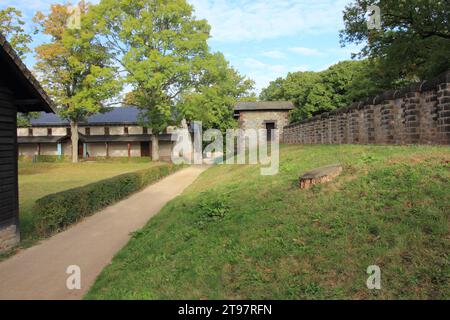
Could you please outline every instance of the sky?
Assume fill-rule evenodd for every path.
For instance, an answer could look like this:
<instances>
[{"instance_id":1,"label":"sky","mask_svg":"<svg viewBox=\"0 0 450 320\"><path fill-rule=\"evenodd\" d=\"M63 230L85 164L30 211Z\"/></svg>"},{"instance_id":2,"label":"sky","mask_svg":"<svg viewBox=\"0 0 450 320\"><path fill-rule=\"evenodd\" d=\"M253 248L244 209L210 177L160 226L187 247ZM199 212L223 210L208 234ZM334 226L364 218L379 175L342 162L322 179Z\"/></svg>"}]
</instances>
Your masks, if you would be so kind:
<instances>
[{"instance_id":1,"label":"sky","mask_svg":"<svg viewBox=\"0 0 450 320\"><path fill-rule=\"evenodd\" d=\"M351 59L351 54L359 51L357 47L353 46L342 48L339 43L339 30L343 29L342 11L351 0L188 0L195 8L196 18L207 19L212 28L209 44L212 50L222 52L231 65L244 75L255 81L255 91L258 93L272 81L279 77L285 77L288 72L303 71L321 71L340 61ZM23 11L28 30L32 31L32 17L36 11L48 12L51 3L66 2L65 0L0 0L0 9L12 6ZM31 55L26 58L26 65L32 69L35 60ZM33 45L37 45L46 39L35 35ZM91 4L99 1L91 0Z\"/></svg>"}]
</instances>

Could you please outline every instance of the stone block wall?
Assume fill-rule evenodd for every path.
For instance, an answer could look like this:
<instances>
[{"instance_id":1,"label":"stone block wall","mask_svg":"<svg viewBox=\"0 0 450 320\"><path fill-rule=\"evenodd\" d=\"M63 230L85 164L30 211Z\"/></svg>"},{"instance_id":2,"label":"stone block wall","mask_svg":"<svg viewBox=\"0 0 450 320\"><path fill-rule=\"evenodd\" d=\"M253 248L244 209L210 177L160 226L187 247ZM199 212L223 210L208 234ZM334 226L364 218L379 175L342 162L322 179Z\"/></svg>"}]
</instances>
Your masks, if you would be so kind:
<instances>
[{"instance_id":1,"label":"stone block wall","mask_svg":"<svg viewBox=\"0 0 450 320\"><path fill-rule=\"evenodd\" d=\"M288 125L283 129L282 142L290 144L437 144L450 145L450 70L434 79L415 84L401 90L388 91L378 96L353 104L347 108L321 114L310 119Z\"/></svg>"},{"instance_id":2,"label":"stone block wall","mask_svg":"<svg viewBox=\"0 0 450 320\"><path fill-rule=\"evenodd\" d=\"M288 111L283 110L279 110L275 111L240 111L239 126L242 129L266 129L265 122L275 122L275 128L280 130L280 138L282 137L283 129L288 123Z\"/></svg>"},{"instance_id":3,"label":"stone block wall","mask_svg":"<svg viewBox=\"0 0 450 320\"><path fill-rule=\"evenodd\" d=\"M11 248L17 245L20 241L20 236L18 230L18 228L14 225L9 225L11 226L4 227L0 227L0 252L2 252Z\"/></svg>"}]
</instances>

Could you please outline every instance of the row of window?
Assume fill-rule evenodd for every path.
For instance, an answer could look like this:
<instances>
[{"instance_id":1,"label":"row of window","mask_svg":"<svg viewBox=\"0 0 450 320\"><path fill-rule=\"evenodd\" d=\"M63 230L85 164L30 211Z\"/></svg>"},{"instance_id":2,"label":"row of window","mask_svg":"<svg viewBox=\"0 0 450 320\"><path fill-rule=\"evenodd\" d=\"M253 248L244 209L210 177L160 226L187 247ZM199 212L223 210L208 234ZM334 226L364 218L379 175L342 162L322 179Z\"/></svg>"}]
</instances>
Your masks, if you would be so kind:
<instances>
[{"instance_id":1,"label":"row of window","mask_svg":"<svg viewBox=\"0 0 450 320\"><path fill-rule=\"evenodd\" d=\"M110 135L110 129L109 127L105 127L104 129L105 135ZM33 136L33 128L28 128L28 136ZM47 128L47 136L52 136L52 128ZM90 129L88 126L86 129L85 127L85 135L89 135L91 134ZM124 134L128 135L129 133L129 129L128 127L124 127ZM66 133L69 137L71 134L71 128L66 128ZM148 134L148 128L143 128L143 134Z\"/></svg>"}]
</instances>

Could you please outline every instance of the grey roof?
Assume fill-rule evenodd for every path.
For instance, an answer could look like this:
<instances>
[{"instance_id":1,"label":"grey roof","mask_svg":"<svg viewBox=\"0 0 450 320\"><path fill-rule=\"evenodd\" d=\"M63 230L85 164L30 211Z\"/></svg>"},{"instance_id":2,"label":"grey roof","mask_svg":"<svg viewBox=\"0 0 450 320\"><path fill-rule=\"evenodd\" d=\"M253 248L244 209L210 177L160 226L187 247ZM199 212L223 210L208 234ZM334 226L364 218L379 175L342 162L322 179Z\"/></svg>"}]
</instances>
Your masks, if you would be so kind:
<instances>
[{"instance_id":1,"label":"grey roof","mask_svg":"<svg viewBox=\"0 0 450 320\"><path fill-rule=\"evenodd\" d=\"M18 136L16 141L20 144L26 144L45 143L57 143L70 138L71 137L65 136Z\"/></svg>"},{"instance_id":2,"label":"grey roof","mask_svg":"<svg viewBox=\"0 0 450 320\"><path fill-rule=\"evenodd\" d=\"M138 135L95 135L89 136L80 134L80 141L87 143L93 143L116 142L148 142L152 140L152 135L148 134ZM166 135L160 135L159 138L160 141L171 141L171 135L164 134Z\"/></svg>"},{"instance_id":3,"label":"grey roof","mask_svg":"<svg viewBox=\"0 0 450 320\"><path fill-rule=\"evenodd\" d=\"M236 105L234 110L237 111L254 111L275 110L284 110L288 111L294 109L294 106L292 102L286 101L262 101L260 102L240 102Z\"/></svg>"},{"instance_id":4,"label":"grey roof","mask_svg":"<svg viewBox=\"0 0 450 320\"><path fill-rule=\"evenodd\" d=\"M85 135L80 135L80 139L81 141L86 143L115 142L141 142L150 141L151 139L151 135L145 134L147 135L95 135L91 136Z\"/></svg>"},{"instance_id":5,"label":"grey roof","mask_svg":"<svg viewBox=\"0 0 450 320\"><path fill-rule=\"evenodd\" d=\"M19 112L43 111L48 112L56 112L56 107L53 102L26 66L6 39L3 34L0 33L0 58L2 74L1 75L8 82L8 86L14 93L16 97Z\"/></svg>"},{"instance_id":6,"label":"grey roof","mask_svg":"<svg viewBox=\"0 0 450 320\"><path fill-rule=\"evenodd\" d=\"M109 112L102 114L97 114L90 117L85 121L80 123L80 125L122 125L126 124L131 125L138 124L138 120L139 110L137 107L129 106L124 107L120 107L112 108ZM68 126L69 122L61 118L55 114L51 114L41 113L39 118L30 120L31 126Z\"/></svg>"}]
</instances>

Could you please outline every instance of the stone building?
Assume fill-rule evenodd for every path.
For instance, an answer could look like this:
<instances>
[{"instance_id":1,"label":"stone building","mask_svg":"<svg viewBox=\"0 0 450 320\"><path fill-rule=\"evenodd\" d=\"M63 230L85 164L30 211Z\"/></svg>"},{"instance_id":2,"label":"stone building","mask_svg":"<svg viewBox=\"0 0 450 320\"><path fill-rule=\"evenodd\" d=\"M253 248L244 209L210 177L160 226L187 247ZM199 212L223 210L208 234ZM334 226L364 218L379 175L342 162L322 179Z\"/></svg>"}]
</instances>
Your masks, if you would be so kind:
<instances>
[{"instance_id":1,"label":"stone building","mask_svg":"<svg viewBox=\"0 0 450 320\"><path fill-rule=\"evenodd\" d=\"M150 131L138 124L138 117L139 111L136 107L129 106L112 108L110 112L93 115L84 122L79 123L79 138L78 153L81 158L136 157L150 157L152 148L152 135ZM18 128L19 156L27 157L38 156L72 157L71 130L69 122L54 114L41 113L39 118L31 120L31 126ZM169 161L171 157L172 145L171 134L159 135L159 153L161 161Z\"/></svg>"},{"instance_id":2,"label":"stone building","mask_svg":"<svg viewBox=\"0 0 450 320\"><path fill-rule=\"evenodd\" d=\"M0 252L7 250L17 244L20 240L19 225L18 187L17 140L17 112L27 113L34 111L54 112L56 109L52 102L40 85L23 63L6 40L0 33L0 147Z\"/></svg>"},{"instance_id":3,"label":"stone building","mask_svg":"<svg viewBox=\"0 0 450 320\"><path fill-rule=\"evenodd\" d=\"M289 124L289 112L295 107L291 102L281 101L266 101L264 102L241 102L236 105L234 109L235 113L235 118L238 120L240 129L267 129L269 135L272 129L278 129L281 137L283 136L283 128Z\"/></svg>"}]
</instances>

